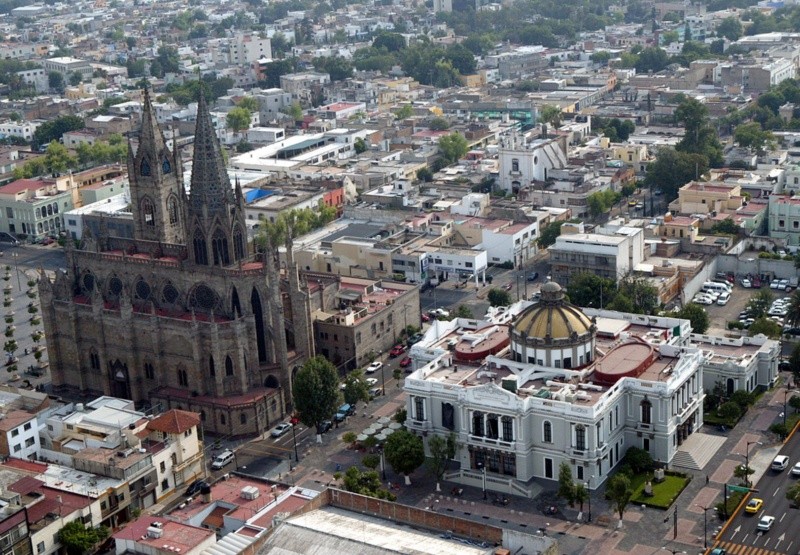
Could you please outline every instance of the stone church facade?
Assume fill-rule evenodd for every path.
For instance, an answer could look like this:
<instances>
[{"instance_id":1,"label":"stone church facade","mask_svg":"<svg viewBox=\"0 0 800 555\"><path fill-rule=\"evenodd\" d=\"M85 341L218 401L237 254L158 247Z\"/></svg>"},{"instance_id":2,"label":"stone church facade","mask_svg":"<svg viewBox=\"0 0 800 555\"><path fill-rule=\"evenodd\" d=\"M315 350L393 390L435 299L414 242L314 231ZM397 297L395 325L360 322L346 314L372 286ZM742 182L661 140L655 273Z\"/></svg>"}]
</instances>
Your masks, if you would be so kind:
<instances>
[{"instance_id":1,"label":"stone church facade","mask_svg":"<svg viewBox=\"0 0 800 555\"><path fill-rule=\"evenodd\" d=\"M204 97L199 101L190 192L185 192L179 155L170 151L157 124L147 90L137 150L129 149L128 167L135 234L133 239L111 237L103 227L97 235L85 231L80 248L67 247L67 271L59 271L52 280L42 275L39 287L55 391L68 396L105 394L134 400L141 406L160 404L161 411L176 408L200 413L205 431L226 435L262 434L286 413L291 401L291 373L314 352L307 293L292 262L280 267L276 245L269 245L265 253L256 253L247 241L243 195L238 183L232 188Z\"/></svg>"}]
</instances>

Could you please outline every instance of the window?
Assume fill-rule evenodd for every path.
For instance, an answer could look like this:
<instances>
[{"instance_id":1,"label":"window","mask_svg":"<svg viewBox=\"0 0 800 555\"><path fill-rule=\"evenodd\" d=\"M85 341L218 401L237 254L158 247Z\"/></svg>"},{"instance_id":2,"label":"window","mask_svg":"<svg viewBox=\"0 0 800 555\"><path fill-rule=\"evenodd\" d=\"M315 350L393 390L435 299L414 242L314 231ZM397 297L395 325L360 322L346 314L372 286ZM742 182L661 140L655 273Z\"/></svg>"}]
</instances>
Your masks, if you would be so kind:
<instances>
[{"instance_id":1,"label":"window","mask_svg":"<svg viewBox=\"0 0 800 555\"><path fill-rule=\"evenodd\" d=\"M546 420L543 424L543 442L548 443L553 443L552 434L552 423Z\"/></svg>"},{"instance_id":2,"label":"window","mask_svg":"<svg viewBox=\"0 0 800 555\"><path fill-rule=\"evenodd\" d=\"M145 176L150 176L151 172L150 165L147 160L143 159L140 165L140 175Z\"/></svg>"},{"instance_id":3,"label":"window","mask_svg":"<svg viewBox=\"0 0 800 555\"><path fill-rule=\"evenodd\" d=\"M484 413L478 411L474 411L472 419L472 435L483 437L484 433Z\"/></svg>"},{"instance_id":4,"label":"window","mask_svg":"<svg viewBox=\"0 0 800 555\"><path fill-rule=\"evenodd\" d=\"M513 441L513 430L512 417L505 416L501 418L502 424L502 437L503 441L509 442Z\"/></svg>"},{"instance_id":5,"label":"window","mask_svg":"<svg viewBox=\"0 0 800 555\"><path fill-rule=\"evenodd\" d=\"M234 372L233 371L233 364L232 360L230 356L226 356L225 365L225 370L226 376L233 376Z\"/></svg>"},{"instance_id":6,"label":"window","mask_svg":"<svg viewBox=\"0 0 800 555\"><path fill-rule=\"evenodd\" d=\"M168 202L169 223L174 224L178 223L178 206L177 202L174 198L170 198Z\"/></svg>"},{"instance_id":7,"label":"window","mask_svg":"<svg viewBox=\"0 0 800 555\"><path fill-rule=\"evenodd\" d=\"M165 158L162 163L162 170L164 174L167 174L171 172L171 165L168 159Z\"/></svg>"},{"instance_id":8,"label":"window","mask_svg":"<svg viewBox=\"0 0 800 555\"><path fill-rule=\"evenodd\" d=\"M37 545L37 553L43 553L45 550L45 543L43 542L39 542Z\"/></svg>"},{"instance_id":9,"label":"window","mask_svg":"<svg viewBox=\"0 0 800 555\"><path fill-rule=\"evenodd\" d=\"M244 249L244 245L243 236L240 228L236 226L233 232L233 236L234 256L235 260L239 260L244 258L245 254Z\"/></svg>"},{"instance_id":10,"label":"window","mask_svg":"<svg viewBox=\"0 0 800 555\"><path fill-rule=\"evenodd\" d=\"M549 458L545 458L544 460L545 466L545 477L549 479L553 479L553 460Z\"/></svg>"},{"instance_id":11,"label":"window","mask_svg":"<svg viewBox=\"0 0 800 555\"><path fill-rule=\"evenodd\" d=\"M212 236L212 243L213 259L214 265L228 265L230 262L228 250L228 242L225 235L221 229L217 229Z\"/></svg>"},{"instance_id":12,"label":"window","mask_svg":"<svg viewBox=\"0 0 800 555\"><path fill-rule=\"evenodd\" d=\"M224 413L222 414L220 414L220 423L223 425L227 424L226 423L226 417Z\"/></svg>"},{"instance_id":13,"label":"window","mask_svg":"<svg viewBox=\"0 0 800 555\"><path fill-rule=\"evenodd\" d=\"M102 511L103 511L107 510L108 506L107 501L102 501L100 506ZM166 480L165 481L166 483Z\"/></svg>"},{"instance_id":14,"label":"window","mask_svg":"<svg viewBox=\"0 0 800 555\"><path fill-rule=\"evenodd\" d=\"M193 246L196 264L208 265L207 249L205 237L199 229L195 231L193 238Z\"/></svg>"},{"instance_id":15,"label":"window","mask_svg":"<svg viewBox=\"0 0 800 555\"><path fill-rule=\"evenodd\" d=\"M213 356L209 356L209 373L211 377L215 377L215 365Z\"/></svg>"},{"instance_id":16,"label":"window","mask_svg":"<svg viewBox=\"0 0 800 555\"><path fill-rule=\"evenodd\" d=\"M166 471L166 465L165 461L162 461L160 464L160 472L162 472L162 473Z\"/></svg>"},{"instance_id":17,"label":"window","mask_svg":"<svg viewBox=\"0 0 800 555\"><path fill-rule=\"evenodd\" d=\"M800 226L800 222L798 221L793 221L792 224L794 229L798 229Z\"/></svg>"},{"instance_id":18,"label":"window","mask_svg":"<svg viewBox=\"0 0 800 555\"><path fill-rule=\"evenodd\" d=\"M188 375L185 369L181 368L179 368L177 372L178 374L178 381L179 385L184 386L188 386Z\"/></svg>"},{"instance_id":19,"label":"window","mask_svg":"<svg viewBox=\"0 0 800 555\"><path fill-rule=\"evenodd\" d=\"M781 220L779 220L778 225L779 227L783 227L785 226L785 222L782 218Z\"/></svg>"},{"instance_id":20,"label":"window","mask_svg":"<svg viewBox=\"0 0 800 555\"><path fill-rule=\"evenodd\" d=\"M145 363L144 365L145 375L146 379L155 379L154 366L150 363Z\"/></svg>"},{"instance_id":21,"label":"window","mask_svg":"<svg viewBox=\"0 0 800 555\"><path fill-rule=\"evenodd\" d=\"M6 207L6 215L8 219L14 219L13 210L11 207Z\"/></svg>"},{"instance_id":22,"label":"window","mask_svg":"<svg viewBox=\"0 0 800 555\"><path fill-rule=\"evenodd\" d=\"M18 445L14 445L13 450L16 454L16 452L20 452L22 448L21 444L16 444Z\"/></svg>"},{"instance_id":23,"label":"window","mask_svg":"<svg viewBox=\"0 0 800 555\"><path fill-rule=\"evenodd\" d=\"M144 224L151 227L155 225L155 218L154 207L151 201L147 198L143 199L141 204L141 208L143 219Z\"/></svg>"},{"instance_id":24,"label":"window","mask_svg":"<svg viewBox=\"0 0 800 555\"><path fill-rule=\"evenodd\" d=\"M161 487L162 491L165 491L169 489L169 484L168 479L164 479L161 483Z\"/></svg>"},{"instance_id":25,"label":"window","mask_svg":"<svg viewBox=\"0 0 800 555\"><path fill-rule=\"evenodd\" d=\"M414 397L415 420L421 421L425 421L424 401L424 397Z\"/></svg>"},{"instance_id":26,"label":"window","mask_svg":"<svg viewBox=\"0 0 800 555\"><path fill-rule=\"evenodd\" d=\"M247 423L247 416L245 413L241 413L240 416L240 424L244 425L245 424Z\"/></svg>"},{"instance_id":27,"label":"window","mask_svg":"<svg viewBox=\"0 0 800 555\"><path fill-rule=\"evenodd\" d=\"M641 421L644 424L650 424L652 419L652 403L646 398L640 403Z\"/></svg>"},{"instance_id":28,"label":"window","mask_svg":"<svg viewBox=\"0 0 800 555\"><path fill-rule=\"evenodd\" d=\"M90 350L90 367L94 370L99 370L100 368L100 362L99 357L96 351L92 350L91 352Z\"/></svg>"},{"instance_id":29,"label":"window","mask_svg":"<svg viewBox=\"0 0 800 555\"><path fill-rule=\"evenodd\" d=\"M492 439L496 439L499 437L498 428L498 416L495 414L488 414L486 421L486 437Z\"/></svg>"},{"instance_id":30,"label":"window","mask_svg":"<svg viewBox=\"0 0 800 555\"><path fill-rule=\"evenodd\" d=\"M584 470L583 466L577 466L576 471L577 469L577 475L576 477L578 481L583 481L584 479Z\"/></svg>"},{"instance_id":31,"label":"window","mask_svg":"<svg viewBox=\"0 0 800 555\"><path fill-rule=\"evenodd\" d=\"M455 413L453 405L449 403L442 403L442 426L447 429L451 430L455 430L454 415Z\"/></svg>"},{"instance_id":32,"label":"window","mask_svg":"<svg viewBox=\"0 0 800 555\"><path fill-rule=\"evenodd\" d=\"M516 476L516 466L515 455L510 453L503 453L502 458L503 474L507 475Z\"/></svg>"},{"instance_id":33,"label":"window","mask_svg":"<svg viewBox=\"0 0 800 555\"><path fill-rule=\"evenodd\" d=\"M512 167L511 171L514 172L519 172L519 160L515 158L516 159L512 159Z\"/></svg>"},{"instance_id":34,"label":"window","mask_svg":"<svg viewBox=\"0 0 800 555\"><path fill-rule=\"evenodd\" d=\"M18 429L13 429L11 435L12 437L16 437L19 436L20 432L20 430Z\"/></svg>"},{"instance_id":35,"label":"window","mask_svg":"<svg viewBox=\"0 0 800 555\"><path fill-rule=\"evenodd\" d=\"M576 450L582 451L586 449L586 430L585 426L581 425L577 425L575 429L575 446Z\"/></svg>"},{"instance_id":36,"label":"window","mask_svg":"<svg viewBox=\"0 0 800 555\"><path fill-rule=\"evenodd\" d=\"M34 438L27 438L25 442L25 447L29 447L33 446L35 442Z\"/></svg>"}]
</instances>

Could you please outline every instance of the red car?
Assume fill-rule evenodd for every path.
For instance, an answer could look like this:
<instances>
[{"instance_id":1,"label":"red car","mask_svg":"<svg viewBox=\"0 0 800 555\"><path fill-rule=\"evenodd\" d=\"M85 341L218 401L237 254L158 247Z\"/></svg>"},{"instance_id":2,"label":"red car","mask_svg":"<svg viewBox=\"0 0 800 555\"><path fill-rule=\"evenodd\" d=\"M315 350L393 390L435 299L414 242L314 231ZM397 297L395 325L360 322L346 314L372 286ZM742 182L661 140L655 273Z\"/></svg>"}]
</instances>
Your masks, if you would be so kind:
<instances>
[{"instance_id":1,"label":"red car","mask_svg":"<svg viewBox=\"0 0 800 555\"><path fill-rule=\"evenodd\" d=\"M405 348L403 345L399 344L393 347L390 352L390 357L394 358L404 353L405 352Z\"/></svg>"},{"instance_id":2,"label":"red car","mask_svg":"<svg viewBox=\"0 0 800 555\"><path fill-rule=\"evenodd\" d=\"M400 366L405 368L406 367L410 366L412 363L412 359L411 361L410 357L405 357L399 362Z\"/></svg>"},{"instance_id":3,"label":"red car","mask_svg":"<svg viewBox=\"0 0 800 555\"><path fill-rule=\"evenodd\" d=\"M430 322L431 319L429 315L422 312L421 317L422 322Z\"/></svg>"}]
</instances>

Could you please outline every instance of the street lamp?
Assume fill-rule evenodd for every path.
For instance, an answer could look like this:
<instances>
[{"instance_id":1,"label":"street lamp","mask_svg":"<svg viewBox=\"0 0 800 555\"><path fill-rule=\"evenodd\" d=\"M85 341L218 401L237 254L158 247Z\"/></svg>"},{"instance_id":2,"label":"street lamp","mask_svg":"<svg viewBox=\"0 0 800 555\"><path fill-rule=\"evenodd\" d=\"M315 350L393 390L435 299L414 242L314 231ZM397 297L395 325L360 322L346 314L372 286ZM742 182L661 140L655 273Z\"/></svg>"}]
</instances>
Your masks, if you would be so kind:
<instances>
[{"instance_id":1,"label":"street lamp","mask_svg":"<svg viewBox=\"0 0 800 555\"><path fill-rule=\"evenodd\" d=\"M699 504L694 505L700 508L704 511L704 549L707 549L708 545L707 544L707 511L711 509L713 507L706 507Z\"/></svg>"},{"instance_id":2,"label":"street lamp","mask_svg":"<svg viewBox=\"0 0 800 555\"><path fill-rule=\"evenodd\" d=\"M592 519L591 499L592 495L591 488L591 481L595 476L591 475L586 483L587 487L588 511L587 519L587 523L591 523Z\"/></svg>"},{"instance_id":3,"label":"street lamp","mask_svg":"<svg viewBox=\"0 0 800 555\"><path fill-rule=\"evenodd\" d=\"M482 471L483 487L482 485L483 493L483 499L487 501L486 480L486 469L485 464L484 462L480 462L476 464Z\"/></svg>"},{"instance_id":4,"label":"street lamp","mask_svg":"<svg viewBox=\"0 0 800 555\"><path fill-rule=\"evenodd\" d=\"M750 486L749 475L749 449L750 445L755 444L763 446L763 443L758 441L748 441L746 444L746 448L745 457L746 461L745 468L745 485L749 487Z\"/></svg>"},{"instance_id":5,"label":"street lamp","mask_svg":"<svg viewBox=\"0 0 800 555\"><path fill-rule=\"evenodd\" d=\"M296 440L296 430L295 432L296 425L299 421L299 419L293 416L290 421L291 425L292 432L293 442L295 457L295 461L299 463L299 459Z\"/></svg>"}]
</instances>

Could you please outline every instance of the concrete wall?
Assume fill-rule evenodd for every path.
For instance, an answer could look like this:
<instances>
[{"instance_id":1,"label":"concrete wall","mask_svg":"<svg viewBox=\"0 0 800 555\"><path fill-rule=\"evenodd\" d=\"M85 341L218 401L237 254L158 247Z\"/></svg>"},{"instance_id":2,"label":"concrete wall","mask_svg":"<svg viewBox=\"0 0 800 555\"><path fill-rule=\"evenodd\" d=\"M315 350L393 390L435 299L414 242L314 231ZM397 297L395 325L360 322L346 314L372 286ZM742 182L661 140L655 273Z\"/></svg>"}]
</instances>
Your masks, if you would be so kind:
<instances>
[{"instance_id":1,"label":"concrete wall","mask_svg":"<svg viewBox=\"0 0 800 555\"><path fill-rule=\"evenodd\" d=\"M758 252L752 252L753 256L748 258L743 259L733 255L722 255L717 258L717 263L718 271L733 272L738 276L748 274L769 274L775 277L783 279L787 279L798 276L798 271L793 261L768 259L758 258Z\"/></svg>"},{"instance_id":2,"label":"concrete wall","mask_svg":"<svg viewBox=\"0 0 800 555\"><path fill-rule=\"evenodd\" d=\"M718 269L718 257L711 260L690 280L684 284L681 294L681 303L684 304L688 303L701 288L704 282L713 280L717 271L723 271Z\"/></svg>"}]
</instances>

